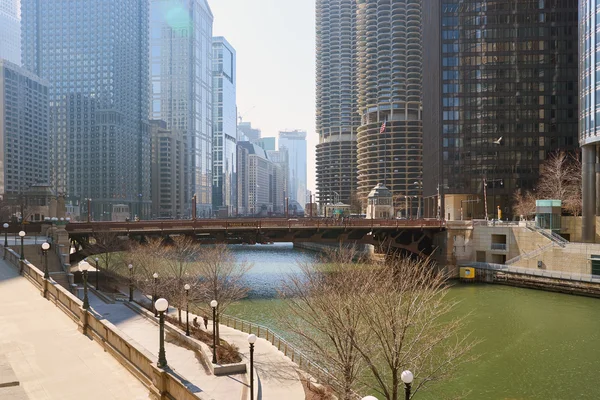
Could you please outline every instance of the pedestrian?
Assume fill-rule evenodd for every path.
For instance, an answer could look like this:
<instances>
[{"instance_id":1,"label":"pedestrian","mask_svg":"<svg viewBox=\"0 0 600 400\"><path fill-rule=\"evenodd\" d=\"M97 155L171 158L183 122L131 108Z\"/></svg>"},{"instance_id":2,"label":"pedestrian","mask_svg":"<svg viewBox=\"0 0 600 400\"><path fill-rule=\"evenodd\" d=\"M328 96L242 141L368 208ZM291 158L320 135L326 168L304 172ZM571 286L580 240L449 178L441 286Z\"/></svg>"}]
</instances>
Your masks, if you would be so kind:
<instances>
[{"instance_id":1,"label":"pedestrian","mask_svg":"<svg viewBox=\"0 0 600 400\"><path fill-rule=\"evenodd\" d=\"M205 314L205 316L203 316L203 323L204 321L205 330L207 330L208 324L208 318Z\"/></svg>"}]
</instances>

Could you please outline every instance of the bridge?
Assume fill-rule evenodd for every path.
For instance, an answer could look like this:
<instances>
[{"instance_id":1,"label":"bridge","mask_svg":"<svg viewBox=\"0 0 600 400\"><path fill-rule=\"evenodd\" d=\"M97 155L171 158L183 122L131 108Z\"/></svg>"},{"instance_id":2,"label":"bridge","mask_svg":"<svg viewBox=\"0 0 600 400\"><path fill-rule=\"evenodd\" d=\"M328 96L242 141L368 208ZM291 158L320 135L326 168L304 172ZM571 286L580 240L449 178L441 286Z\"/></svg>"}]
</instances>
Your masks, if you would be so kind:
<instances>
[{"instance_id":1,"label":"bridge","mask_svg":"<svg viewBox=\"0 0 600 400\"><path fill-rule=\"evenodd\" d=\"M133 239L140 239L146 237L168 237L172 235L186 235L206 244L222 243L233 244L247 244L284 242L347 243L369 244L382 248L388 248L420 255L431 255L434 249L433 238L434 234L445 229L445 221L434 219L402 220L376 219L354 219L336 220L317 218L307 218L293 219L271 218L257 219L232 219L158 220L131 222L106 222L70 223L65 227L71 241L81 249L90 248L90 237L98 237L106 233L127 236Z\"/></svg>"}]
</instances>

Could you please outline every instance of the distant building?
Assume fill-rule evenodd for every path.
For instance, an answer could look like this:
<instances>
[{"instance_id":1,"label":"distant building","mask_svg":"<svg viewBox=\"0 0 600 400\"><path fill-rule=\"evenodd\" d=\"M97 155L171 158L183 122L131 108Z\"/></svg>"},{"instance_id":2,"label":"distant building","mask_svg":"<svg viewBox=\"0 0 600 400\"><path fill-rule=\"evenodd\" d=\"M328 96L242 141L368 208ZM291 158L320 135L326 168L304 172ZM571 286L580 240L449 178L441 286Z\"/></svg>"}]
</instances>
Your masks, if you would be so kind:
<instances>
[{"instance_id":1,"label":"distant building","mask_svg":"<svg viewBox=\"0 0 600 400\"><path fill-rule=\"evenodd\" d=\"M21 0L23 67L48 80L51 122L50 182L57 193L65 193L72 204L91 197L91 214L95 220L110 220L114 204L127 204L132 212L143 218L151 212L150 183L150 136L148 123L149 101L148 34L149 7L139 0L82 0L74 1L52 0Z\"/></svg>"},{"instance_id":2,"label":"distant building","mask_svg":"<svg viewBox=\"0 0 600 400\"><path fill-rule=\"evenodd\" d=\"M0 59L5 59L17 65L21 66L21 36L20 23L19 0L0 0Z\"/></svg>"},{"instance_id":3,"label":"distant building","mask_svg":"<svg viewBox=\"0 0 600 400\"><path fill-rule=\"evenodd\" d=\"M39 184L47 184L49 180L49 143L50 139L48 82L21 67L6 60L0 60L0 149L0 195L14 195L22 193L32 186Z\"/></svg>"},{"instance_id":4,"label":"distant building","mask_svg":"<svg viewBox=\"0 0 600 400\"><path fill-rule=\"evenodd\" d=\"M307 186L307 152L306 131L295 130L293 131L279 131L279 150L287 149L288 155L289 178L288 183L288 190L286 196L293 200L297 201L303 207L307 202L306 196Z\"/></svg>"},{"instance_id":5,"label":"distant building","mask_svg":"<svg viewBox=\"0 0 600 400\"><path fill-rule=\"evenodd\" d=\"M267 151L267 155L269 159L276 167L277 181L275 188L274 201L273 199L274 208L274 212L279 213L285 213L285 199L288 188L289 174L289 158L287 149L284 148L278 151Z\"/></svg>"},{"instance_id":6,"label":"distant building","mask_svg":"<svg viewBox=\"0 0 600 400\"><path fill-rule=\"evenodd\" d=\"M239 164L240 172L248 181L242 183L243 195L246 195L247 202L244 206L246 214L266 216L273 212L273 197L272 193L274 190L273 171L274 165L268 158L265 150L253 143L245 141L238 142L238 147L242 148L243 158Z\"/></svg>"},{"instance_id":7,"label":"distant building","mask_svg":"<svg viewBox=\"0 0 600 400\"><path fill-rule=\"evenodd\" d=\"M190 217L194 206L197 210L196 216L199 218L212 216L212 194L213 180L212 173L213 89L212 38L213 14L206 0L175 1L171 0L150 0L150 70L152 91L151 118L167 121L167 128L177 134L181 133L185 139L184 170L184 192L185 216ZM195 197L196 205L191 204Z\"/></svg>"},{"instance_id":8,"label":"distant building","mask_svg":"<svg viewBox=\"0 0 600 400\"><path fill-rule=\"evenodd\" d=\"M254 142L257 144L266 151L272 151L276 150L276 138L274 137L263 137L265 138L261 138Z\"/></svg>"},{"instance_id":9,"label":"distant building","mask_svg":"<svg viewBox=\"0 0 600 400\"><path fill-rule=\"evenodd\" d=\"M151 129L152 147L151 175L152 179L152 217L157 218L182 218L185 214L184 167L185 141L180 131L172 131L168 129L165 121L153 120L150 124Z\"/></svg>"},{"instance_id":10,"label":"distant building","mask_svg":"<svg viewBox=\"0 0 600 400\"><path fill-rule=\"evenodd\" d=\"M237 175L236 162L237 158L236 149L237 137L236 78L236 51L223 37L214 37L213 42L213 177L212 199L213 213L217 213L221 216L227 216L234 215L237 201L236 185Z\"/></svg>"},{"instance_id":11,"label":"distant building","mask_svg":"<svg viewBox=\"0 0 600 400\"><path fill-rule=\"evenodd\" d=\"M245 140L249 141L254 142L258 141L261 137L261 130L259 129L252 128L251 123L252 122L240 122L238 125L238 129L241 133L241 134L245 136ZM242 139L241 137L240 140Z\"/></svg>"}]
</instances>

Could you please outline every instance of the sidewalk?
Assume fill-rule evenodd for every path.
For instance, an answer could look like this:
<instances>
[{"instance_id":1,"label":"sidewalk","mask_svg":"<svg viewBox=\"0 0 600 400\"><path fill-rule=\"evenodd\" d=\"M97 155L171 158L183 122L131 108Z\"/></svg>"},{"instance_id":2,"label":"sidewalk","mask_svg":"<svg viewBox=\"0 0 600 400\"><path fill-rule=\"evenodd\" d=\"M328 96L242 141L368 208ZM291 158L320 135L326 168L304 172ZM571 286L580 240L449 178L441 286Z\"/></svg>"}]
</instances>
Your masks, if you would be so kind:
<instances>
[{"instance_id":1,"label":"sidewalk","mask_svg":"<svg viewBox=\"0 0 600 400\"><path fill-rule=\"evenodd\" d=\"M41 400L53 399L60 400L149 400L149 392L139 381L108 353L104 352L101 346L79 332L75 323L52 303L43 298L38 290L26 279L19 276L16 269L0 258L0 302L3 306L0 310L0 356L13 371L20 384L9 388L0 388L0 399L5 400L18 399Z\"/></svg>"},{"instance_id":2,"label":"sidewalk","mask_svg":"<svg viewBox=\"0 0 600 400\"><path fill-rule=\"evenodd\" d=\"M201 398L218 400L241 399L247 397L248 387L245 375L234 375L219 377L213 375L204 368L196 358L194 352L166 341L165 346L166 358L169 366L196 387L191 389ZM158 357L159 341L159 326L155 324L138 314L120 302L113 304L106 304L93 294L89 292L89 300L91 308L112 323L151 353ZM266 400L270 398L262 397Z\"/></svg>"},{"instance_id":3,"label":"sidewalk","mask_svg":"<svg viewBox=\"0 0 600 400\"><path fill-rule=\"evenodd\" d=\"M304 389L297 371L298 366L268 341L258 337L254 347L254 364L258 376L255 376L255 389L264 400L305 400L305 395ZM131 314L131 322L126 323L130 325L127 329L112 321L111 316L107 316L108 319L154 354L158 352L158 327L135 313L127 307L120 304L109 305L102 303L97 307L118 306L125 308ZM230 343L236 345L239 349L244 361L249 361L249 353L248 334L244 332L220 324L220 337ZM148 345L144 343L126 329L135 330L134 325L139 329L145 326L154 333ZM186 371L177 367L171 359L169 347L166 347L167 362L188 380L195 382ZM134 291L134 299L139 302L148 301L140 292ZM189 319L191 325L194 317L198 317L199 323L203 326L201 317L190 312ZM169 307L168 314L173 317L177 317L177 309ZM225 379L225 377L216 377L209 375L202 378L199 374L198 379L204 379L208 378ZM209 333L212 333L212 321L209 321L208 328ZM210 393L208 386L196 385ZM217 398L226 400L233 397L225 395ZM133 323L134 318L143 320L146 325L142 325L141 321ZM182 311L182 321L185 321L185 311ZM129 288L120 288L123 293L127 292ZM199 366L191 369L202 368L194 358L194 362ZM190 352L184 349L177 348L184 351Z\"/></svg>"}]
</instances>

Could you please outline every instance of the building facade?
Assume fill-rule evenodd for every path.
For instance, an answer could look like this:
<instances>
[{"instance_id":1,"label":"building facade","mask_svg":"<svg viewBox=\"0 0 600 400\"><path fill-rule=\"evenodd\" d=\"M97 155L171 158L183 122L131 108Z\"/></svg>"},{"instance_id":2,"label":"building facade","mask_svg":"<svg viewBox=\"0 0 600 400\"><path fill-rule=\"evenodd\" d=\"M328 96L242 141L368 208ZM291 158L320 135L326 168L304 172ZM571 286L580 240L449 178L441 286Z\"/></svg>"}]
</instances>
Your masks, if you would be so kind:
<instances>
[{"instance_id":1,"label":"building facade","mask_svg":"<svg viewBox=\"0 0 600 400\"><path fill-rule=\"evenodd\" d=\"M184 170L185 140L180 131L173 132L167 128L166 122L153 120L150 125L152 144L152 158L151 162L152 180L152 218L166 218L179 219L183 217L185 209Z\"/></svg>"},{"instance_id":2,"label":"building facade","mask_svg":"<svg viewBox=\"0 0 600 400\"><path fill-rule=\"evenodd\" d=\"M243 122L239 121L238 128L241 134L239 139L245 141L258 141L261 137L261 130L257 128L252 128L251 122Z\"/></svg>"},{"instance_id":3,"label":"building facade","mask_svg":"<svg viewBox=\"0 0 600 400\"><path fill-rule=\"evenodd\" d=\"M212 216L212 130L213 126L212 89L212 33L213 15L206 0L150 0L150 69L152 93L151 119L165 120L170 131L182 134L186 141L186 153L184 159L185 216L190 217L192 213L192 200L196 199L197 218Z\"/></svg>"},{"instance_id":4,"label":"building facade","mask_svg":"<svg viewBox=\"0 0 600 400\"><path fill-rule=\"evenodd\" d=\"M113 204L127 204L134 214L143 218L150 214L150 138L148 126L149 97L148 92L148 5L146 1L128 0L83 0L75 2L58 0L21 0L22 31L22 58L24 67L49 81L49 93L51 124L51 183L58 193L65 193L72 204L87 203L84 199L92 199L92 217L97 220L110 220Z\"/></svg>"},{"instance_id":5,"label":"building facade","mask_svg":"<svg viewBox=\"0 0 600 400\"><path fill-rule=\"evenodd\" d=\"M0 59L5 59L17 65L21 65L21 41L20 18L20 13L19 0L0 0Z\"/></svg>"},{"instance_id":6,"label":"building facade","mask_svg":"<svg viewBox=\"0 0 600 400\"><path fill-rule=\"evenodd\" d=\"M502 2L424 0L424 43L425 53L423 78L424 92L424 113L427 117L424 122L424 190L426 215L447 217L460 214L460 205L464 206L464 218L482 218L494 215L500 210L505 218L512 218L512 198L517 190L532 190L536 185L541 165L551 151L576 149L578 103L577 88L577 6L574 0L556 2L552 1L525 0Z\"/></svg>"},{"instance_id":7,"label":"building facade","mask_svg":"<svg viewBox=\"0 0 600 400\"><path fill-rule=\"evenodd\" d=\"M357 43L358 109L361 119L357 137L358 193L363 200L379 182L385 185L395 197L404 196L409 200L409 207L415 210L411 213L416 216L421 192L419 183L422 175L422 127L421 82L422 55L421 44L421 0L405 0L389 2L367 0L358 5L357 16L357 38L367 38Z\"/></svg>"},{"instance_id":8,"label":"building facade","mask_svg":"<svg viewBox=\"0 0 600 400\"><path fill-rule=\"evenodd\" d=\"M245 208L245 214L255 216L265 216L270 215L273 211L273 193L275 186L273 179L273 171L274 165L268 158L266 152L262 148L255 144L247 141L239 141L237 146L242 148L242 157L238 165L240 169L239 172L242 177L242 189L241 194L244 198L243 208Z\"/></svg>"},{"instance_id":9,"label":"building facade","mask_svg":"<svg viewBox=\"0 0 600 400\"><path fill-rule=\"evenodd\" d=\"M356 133L361 120L357 111L356 21L357 0L317 0L316 5L316 126L319 142L316 148L316 182L319 201L322 205L333 202L333 197L337 192L341 201L349 203L356 194L358 173L356 155Z\"/></svg>"},{"instance_id":10,"label":"building facade","mask_svg":"<svg viewBox=\"0 0 600 400\"><path fill-rule=\"evenodd\" d=\"M307 152L306 131L295 130L293 131L279 131L279 150L287 149L288 159L288 170L289 174L288 179L287 191L286 195L289 199L297 201L303 207L306 202L307 180Z\"/></svg>"},{"instance_id":11,"label":"building facade","mask_svg":"<svg viewBox=\"0 0 600 400\"><path fill-rule=\"evenodd\" d=\"M236 51L223 37L214 37L213 43L213 171L212 205L214 213L219 212L219 216L229 216L234 215L237 202L236 186L237 174L236 162L237 158L236 150L237 136L236 77Z\"/></svg>"},{"instance_id":12,"label":"building facade","mask_svg":"<svg viewBox=\"0 0 600 400\"><path fill-rule=\"evenodd\" d=\"M267 150L266 152L269 159L274 165L276 170L275 186L274 189L273 198L274 212L282 215L285 211L286 203L285 196L287 191L289 176L289 158L287 149L283 149L278 151L272 150Z\"/></svg>"},{"instance_id":13,"label":"building facade","mask_svg":"<svg viewBox=\"0 0 600 400\"><path fill-rule=\"evenodd\" d=\"M597 0L580 0L579 5L579 100L580 104L579 123L579 142L582 152L582 241L595 243L596 227L594 216L600 215L600 178L599 172L600 168L598 158L600 150L600 60L596 55L600 50L600 16L597 12Z\"/></svg>"},{"instance_id":14,"label":"building facade","mask_svg":"<svg viewBox=\"0 0 600 400\"><path fill-rule=\"evenodd\" d=\"M274 151L277 149L276 144L276 138L274 137L263 137L254 142L257 144L265 150L268 151Z\"/></svg>"},{"instance_id":15,"label":"building facade","mask_svg":"<svg viewBox=\"0 0 600 400\"><path fill-rule=\"evenodd\" d=\"M47 184L49 179L49 142L50 138L48 82L21 67L6 60L0 59L0 150L0 195L9 197L23 193L36 184Z\"/></svg>"}]
</instances>

